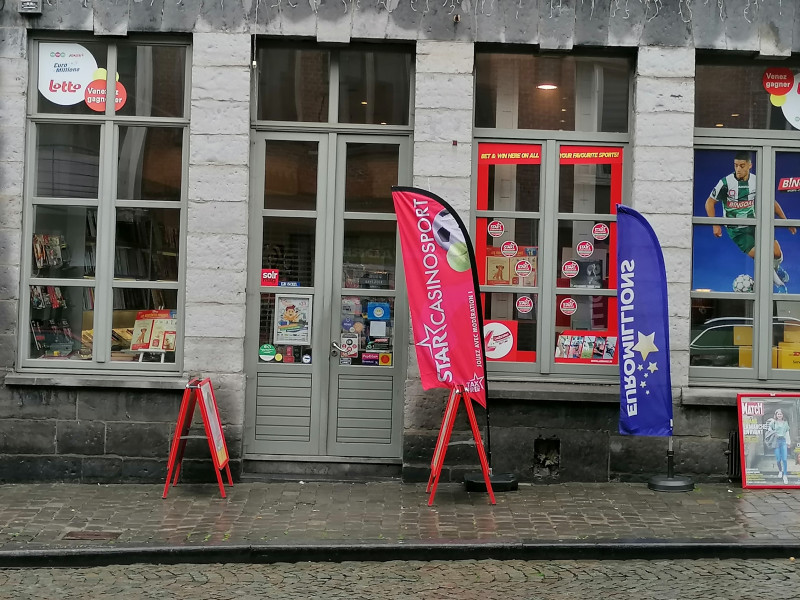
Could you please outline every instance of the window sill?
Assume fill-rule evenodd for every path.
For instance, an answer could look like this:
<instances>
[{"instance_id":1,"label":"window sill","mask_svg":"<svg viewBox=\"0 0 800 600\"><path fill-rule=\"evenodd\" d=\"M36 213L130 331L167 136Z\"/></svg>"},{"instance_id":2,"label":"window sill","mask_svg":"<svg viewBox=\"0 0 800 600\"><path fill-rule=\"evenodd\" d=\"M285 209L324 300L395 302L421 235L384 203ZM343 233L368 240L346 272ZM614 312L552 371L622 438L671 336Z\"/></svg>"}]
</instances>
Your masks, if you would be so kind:
<instances>
[{"instance_id":1,"label":"window sill","mask_svg":"<svg viewBox=\"0 0 800 600\"><path fill-rule=\"evenodd\" d=\"M144 389L173 390L184 389L189 377L167 376L161 377L149 375L128 374L122 375L49 374L37 373L8 373L4 379L4 385L9 386L76 387L109 388Z\"/></svg>"},{"instance_id":2,"label":"window sill","mask_svg":"<svg viewBox=\"0 0 800 600\"><path fill-rule=\"evenodd\" d=\"M619 385L588 383L583 384L528 381L498 381L500 382L489 382L487 394L488 399L513 400L558 401L607 403L620 404Z\"/></svg>"},{"instance_id":3,"label":"window sill","mask_svg":"<svg viewBox=\"0 0 800 600\"><path fill-rule=\"evenodd\" d=\"M684 388L682 391L681 404L689 406L718 406L735 407L737 403L737 394L771 394L786 393L792 391L785 389L744 389L737 387L695 387L693 388Z\"/></svg>"}]
</instances>

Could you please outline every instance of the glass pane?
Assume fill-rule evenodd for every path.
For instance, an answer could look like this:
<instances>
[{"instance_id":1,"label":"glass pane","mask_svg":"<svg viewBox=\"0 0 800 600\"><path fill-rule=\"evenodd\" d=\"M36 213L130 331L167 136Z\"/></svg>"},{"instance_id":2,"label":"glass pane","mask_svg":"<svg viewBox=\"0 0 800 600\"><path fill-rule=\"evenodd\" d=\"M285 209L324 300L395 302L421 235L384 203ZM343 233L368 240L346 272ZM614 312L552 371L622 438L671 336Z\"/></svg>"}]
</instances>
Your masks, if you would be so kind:
<instances>
[{"instance_id":1,"label":"glass pane","mask_svg":"<svg viewBox=\"0 0 800 600\"><path fill-rule=\"evenodd\" d=\"M34 209L34 232L32 237L33 249L31 273L35 277L74 278L95 278L96 253L97 209L74 206L50 206L36 205Z\"/></svg>"},{"instance_id":2,"label":"glass pane","mask_svg":"<svg viewBox=\"0 0 800 600\"><path fill-rule=\"evenodd\" d=\"M631 66L629 60L620 58L598 59L567 57L547 57L518 54L478 53L476 57L476 127L511 129L533 129L601 132L627 132Z\"/></svg>"},{"instance_id":3,"label":"glass pane","mask_svg":"<svg viewBox=\"0 0 800 600\"><path fill-rule=\"evenodd\" d=\"M393 366L394 324L394 299L386 297L362 296L344 296L341 300L340 323L341 324L339 346L345 350L340 353L340 365Z\"/></svg>"},{"instance_id":4,"label":"glass pane","mask_svg":"<svg viewBox=\"0 0 800 600\"><path fill-rule=\"evenodd\" d=\"M773 356L777 348L777 361L773 360L772 367L782 369L800 369L800 301L782 300L774 300L774 313L772 327L772 340Z\"/></svg>"},{"instance_id":5,"label":"glass pane","mask_svg":"<svg viewBox=\"0 0 800 600\"><path fill-rule=\"evenodd\" d=\"M776 152L775 157L775 198L787 219L800 219L800 203L797 198L800 191L800 152ZM776 214L776 218L782 218L781 214Z\"/></svg>"},{"instance_id":6,"label":"glass pane","mask_svg":"<svg viewBox=\"0 0 800 600\"><path fill-rule=\"evenodd\" d=\"M118 110L118 114L159 117L182 117L184 113L184 99L186 48L181 46L139 45L119 44L118 49L118 64L119 82L125 90L126 100ZM122 92L118 89L118 101Z\"/></svg>"},{"instance_id":7,"label":"glass pane","mask_svg":"<svg viewBox=\"0 0 800 600\"><path fill-rule=\"evenodd\" d=\"M539 208L540 188L540 164L501 164L499 165L488 165L488 189L486 198L479 194L477 210L519 211L538 212Z\"/></svg>"},{"instance_id":8,"label":"glass pane","mask_svg":"<svg viewBox=\"0 0 800 600\"><path fill-rule=\"evenodd\" d=\"M49 197L98 198L100 139L100 126L81 124L37 124L36 128L37 132L37 151L36 188L35 195Z\"/></svg>"},{"instance_id":9,"label":"glass pane","mask_svg":"<svg viewBox=\"0 0 800 600\"><path fill-rule=\"evenodd\" d=\"M391 187L399 183L398 167L399 163L399 146L395 144L374 144L348 143L345 170L345 211L394 213L394 207L391 196Z\"/></svg>"},{"instance_id":10,"label":"glass pane","mask_svg":"<svg viewBox=\"0 0 800 600\"><path fill-rule=\"evenodd\" d=\"M328 122L329 86L329 51L325 50L270 47L261 46L257 51L258 77L258 98L257 119L264 120L310 122Z\"/></svg>"},{"instance_id":11,"label":"glass pane","mask_svg":"<svg viewBox=\"0 0 800 600\"><path fill-rule=\"evenodd\" d=\"M477 218L476 243L476 259L480 285L515 285L531 287L537 285L538 255L538 219L486 218Z\"/></svg>"},{"instance_id":12,"label":"glass pane","mask_svg":"<svg viewBox=\"0 0 800 600\"><path fill-rule=\"evenodd\" d=\"M754 261L745 250L749 248L754 255L755 226L723 226L695 225L693 229L692 260L692 290L697 291L735 292L748 293L754 291Z\"/></svg>"},{"instance_id":13,"label":"glass pane","mask_svg":"<svg viewBox=\"0 0 800 600\"><path fill-rule=\"evenodd\" d=\"M264 208L269 209L300 210L312 210L316 209L318 153L318 143L280 140L267 140L265 148L265 175Z\"/></svg>"},{"instance_id":14,"label":"glass pane","mask_svg":"<svg viewBox=\"0 0 800 600\"><path fill-rule=\"evenodd\" d=\"M180 211L176 209L147 209L119 208L116 213L116 238L114 261L114 277L122 279L178 281L178 258L180 231Z\"/></svg>"},{"instance_id":15,"label":"glass pane","mask_svg":"<svg viewBox=\"0 0 800 600\"><path fill-rule=\"evenodd\" d=\"M165 289L136 289L114 288L113 293L113 307L111 347L111 361L165 362L174 364L177 341L177 290Z\"/></svg>"},{"instance_id":16,"label":"glass pane","mask_svg":"<svg viewBox=\"0 0 800 600\"><path fill-rule=\"evenodd\" d=\"M800 236L797 236L797 227L774 227L774 233L772 269L772 275L773 290L777 293L800 293L800 268L798 268L797 260L800 256Z\"/></svg>"},{"instance_id":17,"label":"glass pane","mask_svg":"<svg viewBox=\"0 0 800 600\"><path fill-rule=\"evenodd\" d=\"M370 221L349 219L345 221L344 228L343 266L342 285L346 288L377 289L395 289L396 239L396 223L392 221Z\"/></svg>"},{"instance_id":18,"label":"glass pane","mask_svg":"<svg viewBox=\"0 0 800 600\"><path fill-rule=\"evenodd\" d=\"M537 322L538 298L537 294L497 293L481 294L484 312L484 338L487 361L522 362L535 362L537 346Z\"/></svg>"},{"instance_id":19,"label":"glass pane","mask_svg":"<svg viewBox=\"0 0 800 600\"><path fill-rule=\"evenodd\" d=\"M800 96L797 92L800 81L795 74L796 70L785 62L772 63L740 57L734 65L697 65L695 83L695 126L701 127L780 130L791 130L800 128Z\"/></svg>"},{"instance_id":20,"label":"glass pane","mask_svg":"<svg viewBox=\"0 0 800 600\"><path fill-rule=\"evenodd\" d=\"M117 197L121 199L154 200L168 200L179 201L181 196L183 128L119 127L119 143Z\"/></svg>"},{"instance_id":21,"label":"glass pane","mask_svg":"<svg viewBox=\"0 0 800 600\"><path fill-rule=\"evenodd\" d=\"M48 286L32 285L30 289L30 345L28 357L33 358L85 360L92 359L91 335L85 333L93 328L93 315L92 308L93 288L87 288L71 286Z\"/></svg>"},{"instance_id":22,"label":"glass pane","mask_svg":"<svg viewBox=\"0 0 800 600\"><path fill-rule=\"evenodd\" d=\"M694 366L715 366L752 367L752 349L753 301L744 299L721 299L693 298L691 314L690 362Z\"/></svg>"},{"instance_id":23,"label":"glass pane","mask_svg":"<svg viewBox=\"0 0 800 600\"><path fill-rule=\"evenodd\" d=\"M756 174L757 154L747 149L742 148L725 150L695 150L694 171L694 203L693 216L702 217L755 218L755 209L757 189L757 178Z\"/></svg>"},{"instance_id":24,"label":"glass pane","mask_svg":"<svg viewBox=\"0 0 800 600\"><path fill-rule=\"evenodd\" d=\"M39 47L37 111L43 113L72 114L82 115L97 114L86 103L86 90L93 81L106 78L106 67L107 47L105 43L90 43L40 42Z\"/></svg>"},{"instance_id":25,"label":"glass pane","mask_svg":"<svg viewBox=\"0 0 800 600\"><path fill-rule=\"evenodd\" d=\"M609 252L612 242L611 232L613 223L609 222L581 221L568 221L560 220L558 232L559 262L556 286L560 287L609 289L609 275L616 265L612 265L609 259Z\"/></svg>"},{"instance_id":26,"label":"glass pane","mask_svg":"<svg viewBox=\"0 0 800 600\"><path fill-rule=\"evenodd\" d=\"M303 295L294 296L278 294L279 311L276 315L276 294L261 293L261 301L259 338L259 348L258 353L260 362L310 364L312 360L311 334L312 320L312 297ZM291 327L285 326L292 323Z\"/></svg>"},{"instance_id":27,"label":"glass pane","mask_svg":"<svg viewBox=\"0 0 800 600\"><path fill-rule=\"evenodd\" d=\"M339 115L339 123L349 123L391 125L407 125L409 121L411 55L406 53L378 51L341 51L340 56Z\"/></svg>"},{"instance_id":28,"label":"glass pane","mask_svg":"<svg viewBox=\"0 0 800 600\"><path fill-rule=\"evenodd\" d=\"M616 298L608 296L568 295L556 295L556 333L561 334L568 332L606 332L615 328L616 320Z\"/></svg>"},{"instance_id":29,"label":"glass pane","mask_svg":"<svg viewBox=\"0 0 800 600\"><path fill-rule=\"evenodd\" d=\"M314 285L315 245L315 234L316 220L305 218L263 217L262 269L267 270L269 275L278 275L263 277L264 285L283 285L291 287L308 287Z\"/></svg>"},{"instance_id":30,"label":"glass pane","mask_svg":"<svg viewBox=\"0 0 800 600\"><path fill-rule=\"evenodd\" d=\"M612 187L611 183L612 165L608 164L561 164L559 170L559 211L567 213L578 213L611 214L612 202L616 203L620 201L619 194L616 199L612 200Z\"/></svg>"}]
</instances>

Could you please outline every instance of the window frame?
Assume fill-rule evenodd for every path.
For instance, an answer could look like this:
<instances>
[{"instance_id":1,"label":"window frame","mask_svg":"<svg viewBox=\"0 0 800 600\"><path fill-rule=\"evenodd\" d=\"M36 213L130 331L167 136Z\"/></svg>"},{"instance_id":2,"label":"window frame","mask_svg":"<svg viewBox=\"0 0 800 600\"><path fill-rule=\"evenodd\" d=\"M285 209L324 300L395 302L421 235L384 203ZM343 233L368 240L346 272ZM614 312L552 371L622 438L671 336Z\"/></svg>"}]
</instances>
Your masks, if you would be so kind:
<instances>
[{"instance_id":1,"label":"window frame","mask_svg":"<svg viewBox=\"0 0 800 600\"><path fill-rule=\"evenodd\" d=\"M191 40L180 36L133 36L123 39L107 39L89 35L49 34L41 33L29 39L29 66L23 194L22 244L20 278L19 327L17 332L18 370L31 372L91 374L121 372L138 372L153 375L172 375L182 371L184 341L186 240L191 89L192 49ZM99 41L106 44L107 72L116 72L119 46L169 46L185 48L183 107L183 117L122 116L115 114L113 103L107 103L105 113L80 115L38 112L38 69L39 45L44 42L87 43ZM108 258L96 266L94 279L36 278L32 273L32 242L35 206L78 206L97 209L97 227L96 256L114 257L116 228L116 213L118 208L165 208L179 211L178 276L176 281L114 279L114 261ZM111 336L113 313L113 291L118 288L175 290L176 296L177 325L175 359L171 363L127 361L113 361L111 354ZM31 317L30 285L47 285L95 288L93 350L91 360L54 360L50 358L30 358L31 330L27 325ZM129 126L182 128L181 177L180 200L121 200L117 198L117 176L120 128ZM98 194L96 198L68 198L35 196L38 160L37 147L37 128L43 124L91 124L100 126L100 147L98 165ZM108 78L106 94L113 93L114 78Z\"/></svg>"},{"instance_id":2,"label":"window frame","mask_svg":"<svg viewBox=\"0 0 800 600\"><path fill-rule=\"evenodd\" d=\"M631 114L629 109L627 133L495 128L481 128L473 126L473 158L472 163L470 233L474 243L477 238L477 218L496 211L477 211L478 185L478 145L485 143L510 144L532 144L541 146L540 198L538 213L524 213L525 217L535 214L539 222L538 284L529 293L538 295L536 312L537 326L537 360L531 363L488 361L487 368L490 374L503 381L529 381L533 379L556 382L615 383L619 374L618 364L596 365L555 363L555 329L557 288L556 281L560 267L558 263L558 223L563 220L582 221L592 218L590 213L559 213L560 147L565 146L608 146L623 149L621 205L630 205L631 189ZM629 107L633 106L635 62L631 54L613 54L631 60L628 84ZM480 285L480 293L514 293L517 288L509 285L497 290L492 286ZM616 289L593 289L582 295L598 295L616 298ZM514 52L504 47L476 46L476 55L482 52ZM593 58L593 54L571 53L562 56L576 56L587 59ZM616 214L601 219L610 223L616 223Z\"/></svg>"}]
</instances>

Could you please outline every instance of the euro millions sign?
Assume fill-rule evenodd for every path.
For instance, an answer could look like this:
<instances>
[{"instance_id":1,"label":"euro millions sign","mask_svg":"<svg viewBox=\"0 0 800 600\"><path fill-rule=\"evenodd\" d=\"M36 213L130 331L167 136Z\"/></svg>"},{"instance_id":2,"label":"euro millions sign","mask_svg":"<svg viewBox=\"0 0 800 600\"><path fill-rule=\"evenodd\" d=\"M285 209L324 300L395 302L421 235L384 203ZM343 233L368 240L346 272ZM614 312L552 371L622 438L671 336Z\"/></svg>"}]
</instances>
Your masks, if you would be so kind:
<instances>
[{"instance_id":1,"label":"euro millions sign","mask_svg":"<svg viewBox=\"0 0 800 600\"><path fill-rule=\"evenodd\" d=\"M415 346L423 388L428 389L440 387L453 389L463 387L467 394L482 406L486 407L486 374L482 314L473 249L465 226L455 211L442 199L430 192L416 188L392 187L392 193L397 219L407 283Z\"/></svg>"},{"instance_id":2,"label":"euro millions sign","mask_svg":"<svg viewBox=\"0 0 800 600\"><path fill-rule=\"evenodd\" d=\"M618 317L621 351L619 363L620 375L620 411L619 430L621 434L651 436L672 436L672 408L666 278L663 257L657 237L645 218L635 210L619 205L617 219Z\"/></svg>"}]
</instances>

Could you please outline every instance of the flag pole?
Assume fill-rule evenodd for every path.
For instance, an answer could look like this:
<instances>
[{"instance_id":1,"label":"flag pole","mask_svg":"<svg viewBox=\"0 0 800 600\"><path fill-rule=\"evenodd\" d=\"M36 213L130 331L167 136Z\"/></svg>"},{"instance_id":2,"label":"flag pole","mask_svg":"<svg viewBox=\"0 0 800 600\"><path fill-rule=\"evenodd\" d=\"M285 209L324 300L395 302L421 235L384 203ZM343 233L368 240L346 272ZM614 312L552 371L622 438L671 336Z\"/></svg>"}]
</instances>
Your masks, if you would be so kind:
<instances>
[{"instance_id":1,"label":"flag pole","mask_svg":"<svg viewBox=\"0 0 800 600\"><path fill-rule=\"evenodd\" d=\"M674 460L673 437L669 435L668 440L667 463L667 476L654 476L648 482L648 488L654 491L673 492L686 492L694 490L694 484L691 478L681 475L675 476L674 471Z\"/></svg>"}]
</instances>

